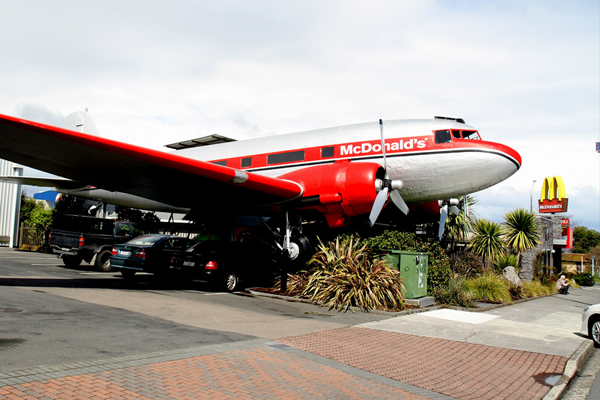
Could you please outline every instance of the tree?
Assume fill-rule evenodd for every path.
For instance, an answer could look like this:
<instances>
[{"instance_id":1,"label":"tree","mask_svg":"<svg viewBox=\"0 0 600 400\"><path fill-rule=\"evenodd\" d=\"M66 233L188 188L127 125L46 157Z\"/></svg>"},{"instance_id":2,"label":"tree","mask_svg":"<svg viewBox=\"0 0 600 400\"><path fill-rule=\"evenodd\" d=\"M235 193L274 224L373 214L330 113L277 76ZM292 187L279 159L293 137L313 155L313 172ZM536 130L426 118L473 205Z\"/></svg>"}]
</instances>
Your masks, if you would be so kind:
<instances>
[{"instance_id":1,"label":"tree","mask_svg":"<svg viewBox=\"0 0 600 400\"><path fill-rule=\"evenodd\" d=\"M582 226L579 226L574 229L573 233L573 237L574 245L572 252L575 253L582 253L586 254L593 248L600 245L600 233L596 231Z\"/></svg>"},{"instance_id":2,"label":"tree","mask_svg":"<svg viewBox=\"0 0 600 400\"><path fill-rule=\"evenodd\" d=\"M473 226L473 231L475 235L467 247L467 249L471 251L475 254L484 257L485 260L493 261L504 252L503 230L500 224L484 219L478 219Z\"/></svg>"},{"instance_id":3,"label":"tree","mask_svg":"<svg viewBox=\"0 0 600 400\"><path fill-rule=\"evenodd\" d=\"M471 232L473 224L475 223L475 218L473 214L472 208L478 201L476 198L470 195L465 195L458 198L460 202L458 206L460 213L457 215L449 211L446 221L444 232L445 239L453 244L459 240L465 239L470 231Z\"/></svg>"},{"instance_id":4,"label":"tree","mask_svg":"<svg viewBox=\"0 0 600 400\"><path fill-rule=\"evenodd\" d=\"M36 201L35 199L22 196L20 214L20 221L28 227L33 228L34 233L29 230L24 233L24 243L38 242L36 238L45 241L53 219L51 210L45 207L45 203Z\"/></svg>"},{"instance_id":5,"label":"tree","mask_svg":"<svg viewBox=\"0 0 600 400\"><path fill-rule=\"evenodd\" d=\"M520 255L522 251L531 250L541 243L541 236L538 223L533 212L526 210L522 208L518 208L507 213L504 217L504 236L507 246L517 253L517 264L520 260Z\"/></svg>"},{"instance_id":6,"label":"tree","mask_svg":"<svg viewBox=\"0 0 600 400\"><path fill-rule=\"evenodd\" d=\"M79 197L61 194L55 203L53 209L53 215L54 219L61 219L64 215L71 214L79 215L83 214L87 214L85 207L85 200Z\"/></svg>"}]
</instances>

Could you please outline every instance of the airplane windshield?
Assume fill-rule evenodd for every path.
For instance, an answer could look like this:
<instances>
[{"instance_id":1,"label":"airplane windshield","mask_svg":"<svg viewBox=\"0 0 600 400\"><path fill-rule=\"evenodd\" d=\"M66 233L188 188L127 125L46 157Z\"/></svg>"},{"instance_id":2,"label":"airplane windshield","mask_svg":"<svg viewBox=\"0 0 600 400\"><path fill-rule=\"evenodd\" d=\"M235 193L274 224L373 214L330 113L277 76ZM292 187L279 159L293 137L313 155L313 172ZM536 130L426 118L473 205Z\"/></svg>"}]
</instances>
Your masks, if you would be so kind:
<instances>
[{"instance_id":1,"label":"airplane windshield","mask_svg":"<svg viewBox=\"0 0 600 400\"><path fill-rule=\"evenodd\" d=\"M436 143L447 143L455 139L480 140L481 139L477 131L471 130L451 130L451 136L449 130L444 130L435 132L436 136Z\"/></svg>"},{"instance_id":2,"label":"airplane windshield","mask_svg":"<svg viewBox=\"0 0 600 400\"><path fill-rule=\"evenodd\" d=\"M463 139L477 140L481 140L477 131L462 131Z\"/></svg>"}]
</instances>

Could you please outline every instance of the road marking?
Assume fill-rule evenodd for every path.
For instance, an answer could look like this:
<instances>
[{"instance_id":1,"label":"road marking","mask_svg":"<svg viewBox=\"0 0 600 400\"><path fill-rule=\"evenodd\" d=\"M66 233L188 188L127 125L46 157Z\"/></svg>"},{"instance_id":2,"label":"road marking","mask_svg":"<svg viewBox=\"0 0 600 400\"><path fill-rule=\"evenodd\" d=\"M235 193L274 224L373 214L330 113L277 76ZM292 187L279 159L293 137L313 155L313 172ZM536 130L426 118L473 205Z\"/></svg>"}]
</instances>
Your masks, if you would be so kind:
<instances>
[{"instance_id":1,"label":"road marking","mask_svg":"<svg viewBox=\"0 0 600 400\"><path fill-rule=\"evenodd\" d=\"M56 263L52 263L42 264L43 263L29 264L32 266L37 266L54 265L61 265L63 264L59 263L54 262Z\"/></svg>"},{"instance_id":2,"label":"road marking","mask_svg":"<svg viewBox=\"0 0 600 400\"><path fill-rule=\"evenodd\" d=\"M499 316L480 313L462 311L446 309L431 311L420 314L423 316L432 317L454 321L459 322L464 322L468 323L477 324L489 321L499 317Z\"/></svg>"}]
</instances>

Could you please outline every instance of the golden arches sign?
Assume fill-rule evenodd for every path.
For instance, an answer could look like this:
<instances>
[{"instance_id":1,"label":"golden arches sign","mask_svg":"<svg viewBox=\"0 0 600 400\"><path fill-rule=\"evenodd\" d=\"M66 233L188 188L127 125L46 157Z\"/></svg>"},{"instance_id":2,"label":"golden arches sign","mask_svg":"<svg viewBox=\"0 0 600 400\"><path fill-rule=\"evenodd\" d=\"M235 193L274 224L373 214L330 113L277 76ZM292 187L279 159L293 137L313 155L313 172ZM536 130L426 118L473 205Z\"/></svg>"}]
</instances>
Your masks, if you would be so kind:
<instances>
[{"instance_id":1,"label":"golden arches sign","mask_svg":"<svg viewBox=\"0 0 600 400\"><path fill-rule=\"evenodd\" d=\"M563 179L559 176L552 177L546 177L543 182L539 204L539 213L547 213L566 212L568 207L568 197L567 199Z\"/></svg>"}]
</instances>

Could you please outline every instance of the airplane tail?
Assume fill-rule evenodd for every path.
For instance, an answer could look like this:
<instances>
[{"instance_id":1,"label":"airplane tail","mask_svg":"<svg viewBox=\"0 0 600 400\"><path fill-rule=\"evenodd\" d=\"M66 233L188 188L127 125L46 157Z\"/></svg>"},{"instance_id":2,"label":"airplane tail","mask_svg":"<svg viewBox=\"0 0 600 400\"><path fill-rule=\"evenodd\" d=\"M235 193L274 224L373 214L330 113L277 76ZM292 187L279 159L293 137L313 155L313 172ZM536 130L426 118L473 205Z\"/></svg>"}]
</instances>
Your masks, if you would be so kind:
<instances>
[{"instance_id":1,"label":"airplane tail","mask_svg":"<svg viewBox=\"0 0 600 400\"><path fill-rule=\"evenodd\" d=\"M86 108L84 111L78 111L70 114L66 117L63 123L63 128L84 133L96 136L100 136L98 131L91 115Z\"/></svg>"}]
</instances>

